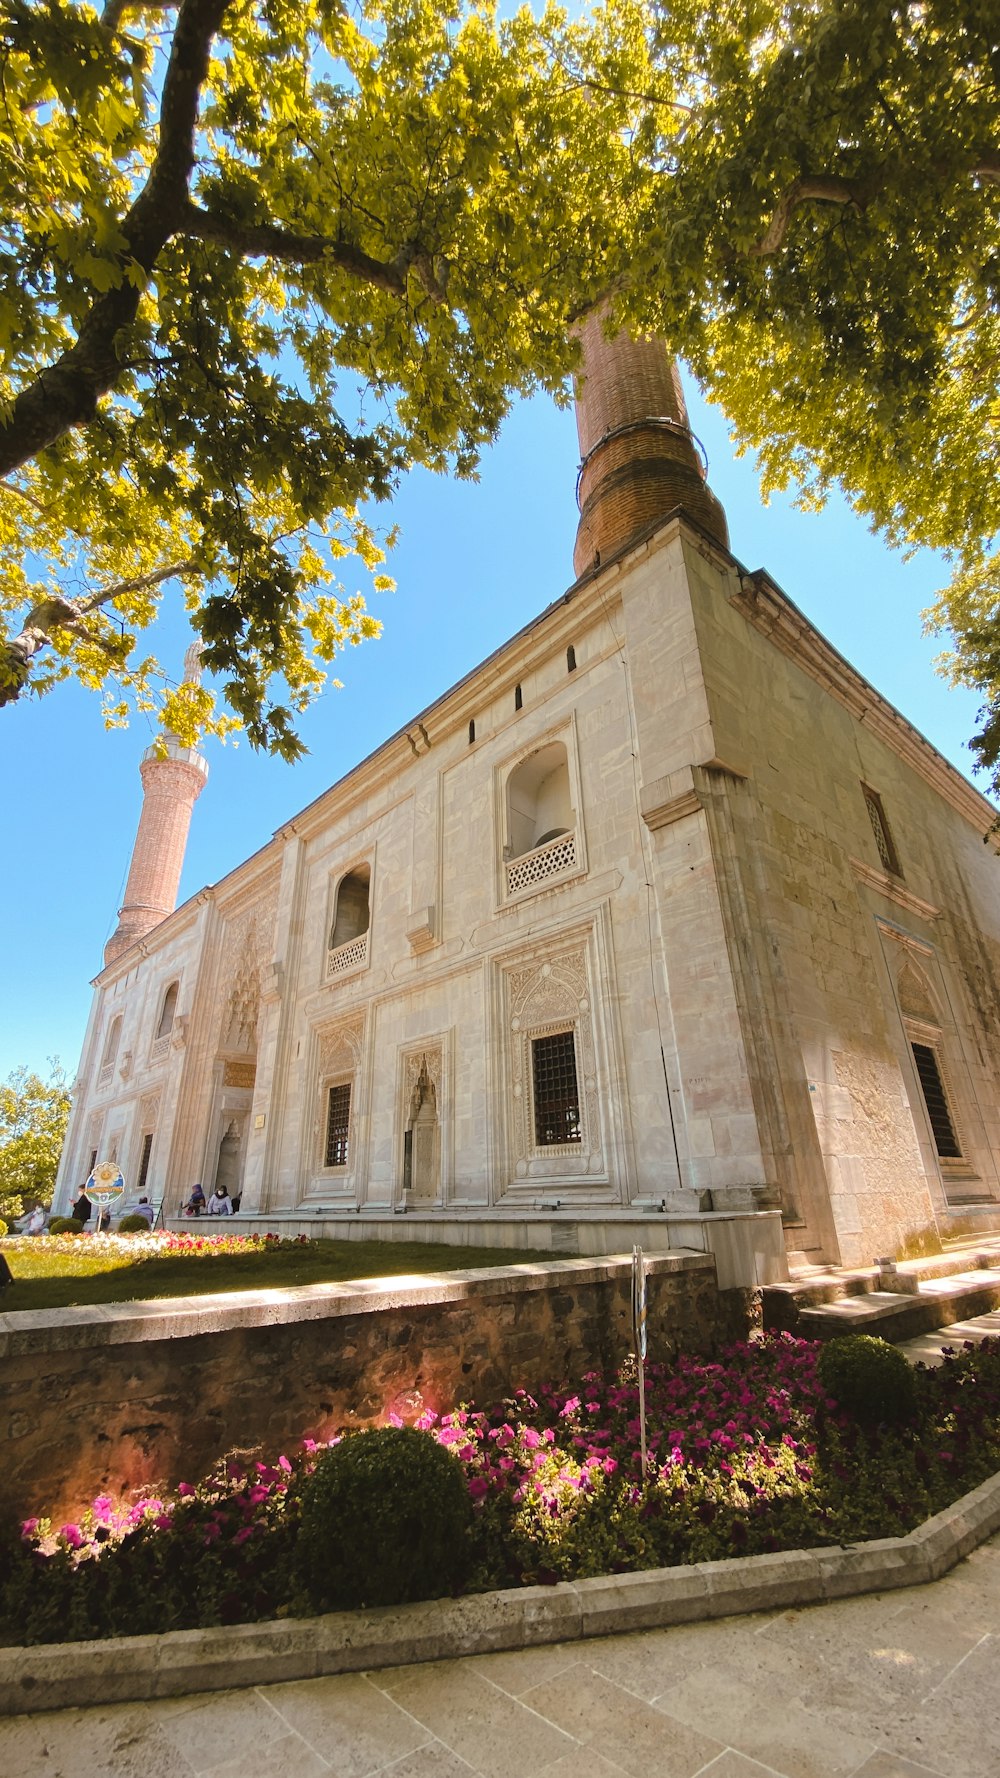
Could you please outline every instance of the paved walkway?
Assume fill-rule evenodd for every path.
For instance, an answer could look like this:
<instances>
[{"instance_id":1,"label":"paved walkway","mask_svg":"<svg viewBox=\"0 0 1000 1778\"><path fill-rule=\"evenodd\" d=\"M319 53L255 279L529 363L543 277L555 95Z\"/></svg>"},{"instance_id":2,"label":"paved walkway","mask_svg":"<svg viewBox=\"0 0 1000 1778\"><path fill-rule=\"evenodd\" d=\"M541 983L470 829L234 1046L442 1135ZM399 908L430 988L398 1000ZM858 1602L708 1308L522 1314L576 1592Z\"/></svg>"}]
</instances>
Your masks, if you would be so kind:
<instances>
[{"instance_id":1,"label":"paved walkway","mask_svg":"<svg viewBox=\"0 0 1000 1778\"><path fill-rule=\"evenodd\" d=\"M364 1778L375 1773L394 1778L807 1778L998 1778L1000 1762L1000 1535L934 1585L824 1605L532 1650L139 1705L98 1706L0 1721L0 1770L10 1778L209 1778Z\"/></svg>"}]
</instances>

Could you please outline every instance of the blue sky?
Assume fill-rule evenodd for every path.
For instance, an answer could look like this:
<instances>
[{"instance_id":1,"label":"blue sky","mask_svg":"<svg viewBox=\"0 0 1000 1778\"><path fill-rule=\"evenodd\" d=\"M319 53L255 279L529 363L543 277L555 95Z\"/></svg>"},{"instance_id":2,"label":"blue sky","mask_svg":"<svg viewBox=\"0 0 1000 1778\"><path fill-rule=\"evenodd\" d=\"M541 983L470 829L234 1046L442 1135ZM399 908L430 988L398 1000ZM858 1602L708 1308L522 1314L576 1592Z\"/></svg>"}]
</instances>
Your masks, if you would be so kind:
<instances>
[{"instance_id":1,"label":"blue sky","mask_svg":"<svg viewBox=\"0 0 1000 1778\"><path fill-rule=\"evenodd\" d=\"M249 749L209 743L210 781L195 809L180 899L225 875L293 815L561 593L572 580L577 444L573 415L539 397L516 408L474 485L416 474L405 485L386 521L399 520L403 534L390 566L399 588L372 601L385 626L381 640L349 651L338 666L344 689L327 691L301 724L310 755L293 767ZM75 687L60 687L44 700L24 702L0 715L7 830L6 868L0 875L0 919L6 940L0 1035L0 1079L23 1062L45 1073L52 1055L75 1071L104 942L115 926L142 798L137 762L151 735L141 722L120 733L104 731L97 700ZM946 686L931 667L940 643L921 634L920 612L947 575L942 562L926 552L906 562L886 548L839 499L819 514L800 514L784 499L762 507L751 459L734 460L722 414L700 402L687 380L692 424L708 450L710 483L727 508L733 551L749 568L765 567L823 633L961 770L971 772L966 742L975 725L976 699ZM175 613L156 640L164 665L179 673L188 635Z\"/></svg>"}]
</instances>

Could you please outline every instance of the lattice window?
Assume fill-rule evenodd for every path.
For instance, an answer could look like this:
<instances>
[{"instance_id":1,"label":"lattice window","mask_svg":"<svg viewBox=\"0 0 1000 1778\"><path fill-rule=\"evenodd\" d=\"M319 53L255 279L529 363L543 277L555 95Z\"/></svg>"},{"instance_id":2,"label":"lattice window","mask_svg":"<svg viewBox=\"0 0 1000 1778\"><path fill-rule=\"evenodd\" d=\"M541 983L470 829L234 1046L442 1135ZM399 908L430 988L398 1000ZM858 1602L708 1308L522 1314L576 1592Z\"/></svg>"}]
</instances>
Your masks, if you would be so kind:
<instances>
[{"instance_id":1,"label":"lattice window","mask_svg":"<svg viewBox=\"0 0 1000 1778\"><path fill-rule=\"evenodd\" d=\"M575 866L577 862L576 837L573 832L560 836L523 857L508 863L506 869L507 893L512 894Z\"/></svg>"},{"instance_id":2,"label":"lattice window","mask_svg":"<svg viewBox=\"0 0 1000 1778\"><path fill-rule=\"evenodd\" d=\"M347 1165L350 1115L351 1087L350 1082L332 1086L328 1093L328 1107L324 1165L328 1167L342 1167Z\"/></svg>"},{"instance_id":3,"label":"lattice window","mask_svg":"<svg viewBox=\"0 0 1000 1778\"><path fill-rule=\"evenodd\" d=\"M911 1047L939 1159L962 1159L962 1151L953 1123L935 1051L928 1045L913 1042Z\"/></svg>"},{"instance_id":4,"label":"lattice window","mask_svg":"<svg viewBox=\"0 0 1000 1778\"><path fill-rule=\"evenodd\" d=\"M898 876L902 875L898 857L880 798L876 792L862 784L862 790L880 857L885 870L891 874Z\"/></svg>"},{"instance_id":5,"label":"lattice window","mask_svg":"<svg viewBox=\"0 0 1000 1778\"><path fill-rule=\"evenodd\" d=\"M328 952L326 975L328 979L340 976L363 965L367 961L368 933L366 932L359 937Z\"/></svg>"},{"instance_id":6,"label":"lattice window","mask_svg":"<svg viewBox=\"0 0 1000 1778\"><path fill-rule=\"evenodd\" d=\"M168 987L165 993L159 1022L156 1033L156 1041L169 1036L173 1026L177 1003L179 986L177 982L173 982Z\"/></svg>"},{"instance_id":7,"label":"lattice window","mask_svg":"<svg viewBox=\"0 0 1000 1778\"><path fill-rule=\"evenodd\" d=\"M533 1039L531 1043L535 1141L537 1147L560 1146L581 1141L581 1113L577 1077L574 1032L569 1030Z\"/></svg>"},{"instance_id":8,"label":"lattice window","mask_svg":"<svg viewBox=\"0 0 1000 1778\"><path fill-rule=\"evenodd\" d=\"M165 1059L169 1053L170 1045L170 1038L169 1034L155 1040L152 1044L150 1050L150 1063L157 1063Z\"/></svg>"},{"instance_id":9,"label":"lattice window","mask_svg":"<svg viewBox=\"0 0 1000 1778\"><path fill-rule=\"evenodd\" d=\"M142 1193L145 1189L150 1163L153 1140L152 1132L144 1134L136 1187L136 1193Z\"/></svg>"}]
</instances>

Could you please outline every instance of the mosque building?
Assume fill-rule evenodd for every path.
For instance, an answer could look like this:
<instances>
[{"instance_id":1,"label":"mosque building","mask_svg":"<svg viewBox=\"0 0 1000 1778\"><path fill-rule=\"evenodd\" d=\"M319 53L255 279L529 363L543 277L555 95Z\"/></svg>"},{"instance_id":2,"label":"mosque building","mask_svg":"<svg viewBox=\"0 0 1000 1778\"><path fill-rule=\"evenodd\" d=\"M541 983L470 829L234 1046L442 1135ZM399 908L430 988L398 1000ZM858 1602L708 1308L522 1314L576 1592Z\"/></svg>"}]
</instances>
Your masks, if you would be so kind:
<instances>
[{"instance_id":1,"label":"mosque building","mask_svg":"<svg viewBox=\"0 0 1000 1778\"><path fill-rule=\"evenodd\" d=\"M661 342L606 337L597 316L586 323L577 412L582 462L574 581L535 620L299 814L224 879L175 907L189 823L208 774L201 754L175 744L142 760L143 808L120 918L97 977L56 1200L64 1208L97 1159L119 1162L132 1200L147 1194L171 1222L195 1179L240 1197L239 1226L605 1252L642 1244L714 1251L721 1285L773 1282L802 1260L847 1266L934 1250L949 1239L1000 1230L1000 902L992 806L828 644L765 571L748 572L730 550L725 514L706 483L674 366Z\"/></svg>"}]
</instances>

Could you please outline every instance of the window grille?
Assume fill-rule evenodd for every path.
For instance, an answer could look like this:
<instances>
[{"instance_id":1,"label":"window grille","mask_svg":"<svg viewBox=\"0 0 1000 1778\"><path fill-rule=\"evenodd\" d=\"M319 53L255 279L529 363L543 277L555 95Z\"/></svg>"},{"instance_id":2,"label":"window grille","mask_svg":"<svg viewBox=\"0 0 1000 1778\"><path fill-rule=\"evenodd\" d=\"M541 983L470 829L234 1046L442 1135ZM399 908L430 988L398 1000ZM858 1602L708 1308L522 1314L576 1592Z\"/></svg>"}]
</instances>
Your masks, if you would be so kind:
<instances>
[{"instance_id":1,"label":"window grille","mask_svg":"<svg viewBox=\"0 0 1000 1778\"><path fill-rule=\"evenodd\" d=\"M577 863L575 833L561 834L556 839L509 863L506 868L507 893L512 894L572 867Z\"/></svg>"},{"instance_id":2,"label":"window grille","mask_svg":"<svg viewBox=\"0 0 1000 1778\"><path fill-rule=\"evenodd\" d=\"M136 1188L137 1193L141 1193L145 1188L150 1162L153 1139L153 1133L148 1133L144 1135Z\"/></svg>"},{"instance_id":3,"label":"window grille","mask_svg":"<svg viewBox=\"0 0 1000 1778\"><path fill-rule=\"evenodd\" d=\"M328 1167L339 1167L347 1165L351 1089L350 1082L329 1088L328 1113L324 1165Z\"/></svg>"},{"instance_id":4,"label":"window grille","mask_svg":"<svg viewBox=\"0 0 1000 1778\"><path fill-rule=\"evenodd\" d=\"M576 1066L574 1032L570 1030L532 1040L532 1047L535 1141L538 1148L581 1142L581 1118Z\"/></svg>"},{"instance_id":5,"label":"window grille","mask_svg":"<svg viewBox=\"0 0 1000 1778\"><path fill-rule=\"evenodd\" d=\"M953 1126L951 1115L935 1052L927 1045L912 1043L911 1047L938 1155L942 1159L962 1159L962 1150Z\"/></svg>"},{"instance_id":6,"label":"window grille","mask_svg":"<svg viewBox=\"0 0 1000 1778\"><path fill-rule=\"evenodd\" d=\"M902 875L898 858L882 805L881 800L877 793L863 785L862 790L882 864L888 873L896 875Z\"/></svg>"},{"instance_id":7,"label":"window grille","mask_svg":"<svg viewBox=\"0 0 1000 1778\"><path fill-rule=\"evenodd\" d=\"M326 973L327 979L342 975L364 964L367 960L368 940L368 931L359 937L327 953L327 964Z\"/></svg>"}]
</instances>

